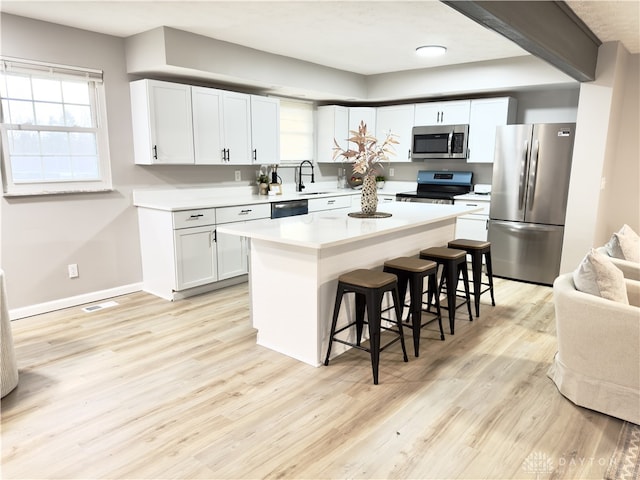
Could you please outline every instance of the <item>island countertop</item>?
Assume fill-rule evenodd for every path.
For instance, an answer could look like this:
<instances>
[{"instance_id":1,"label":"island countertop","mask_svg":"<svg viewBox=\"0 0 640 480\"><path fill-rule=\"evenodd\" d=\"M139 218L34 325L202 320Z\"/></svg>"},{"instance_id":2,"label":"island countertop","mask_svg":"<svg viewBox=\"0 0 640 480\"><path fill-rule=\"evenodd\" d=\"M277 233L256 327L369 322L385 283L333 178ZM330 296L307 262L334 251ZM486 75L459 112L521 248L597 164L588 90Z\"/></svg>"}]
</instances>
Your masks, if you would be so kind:
<instances>
[{"instance_id":1,"label":"island countertop","mask_svg":"<svg viewBox=\"0 0 640 480\"><path fill-rule=\"evenodd\" d=\"M382 218L355 218L348 216L348 212L357 212L358 208L349 208L318 212L305 215L241 223L218 225L218 232L288 245L317 249L323 249L359 241L386 234L400 234L401 231L429 225L481 210L481 208L462 205L450 205L407 202L392 202L379 206L380 211L390 213L392 217Z\"/></svg>"}]
</instances>

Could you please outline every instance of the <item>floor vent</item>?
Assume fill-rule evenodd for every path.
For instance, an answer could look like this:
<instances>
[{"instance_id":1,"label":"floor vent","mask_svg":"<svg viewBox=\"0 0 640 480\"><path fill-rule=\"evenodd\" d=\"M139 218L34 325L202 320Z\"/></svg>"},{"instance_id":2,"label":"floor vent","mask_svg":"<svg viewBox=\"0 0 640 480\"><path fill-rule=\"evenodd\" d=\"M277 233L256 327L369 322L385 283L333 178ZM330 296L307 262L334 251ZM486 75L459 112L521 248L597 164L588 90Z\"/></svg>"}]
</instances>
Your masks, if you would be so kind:
<instances>
[{"instance_id":1,"label":"floor vent","mask_svg":"<svg viewBox=\"0 0 640 480\"><path fill-rule=\"evenodd\" d=\"M86 307L85 306L82 310L88 313L92 312L106 308L112 307L117 305L119 304L115 301L110 301L99 304L93 305Z\"/></svg>"}]
</instances>

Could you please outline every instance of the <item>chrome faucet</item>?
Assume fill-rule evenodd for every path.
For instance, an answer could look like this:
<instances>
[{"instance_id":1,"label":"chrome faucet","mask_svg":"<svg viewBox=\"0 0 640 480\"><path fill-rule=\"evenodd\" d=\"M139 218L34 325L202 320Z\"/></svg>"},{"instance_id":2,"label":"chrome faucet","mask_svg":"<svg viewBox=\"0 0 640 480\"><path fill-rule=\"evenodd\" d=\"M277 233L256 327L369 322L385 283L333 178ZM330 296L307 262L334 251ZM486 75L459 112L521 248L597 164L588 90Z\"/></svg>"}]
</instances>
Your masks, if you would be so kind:
<instances>
[{"instance_id":1,"label":"chrome faucet","mask_svg":"<svg viewBox=\"0 0 640 480\"><path fill-rule=\"evenodd\" d=\"M303 167L306 162L311 168L311 174L304 174L311 176L311 183L315 183L314 178L314 167L312 163L308 160L302 161L297 169L298 171L298 175L296 181L296 191L301 192L305 187L302 179L303 173Z\"/></svg>"}]
</instances>

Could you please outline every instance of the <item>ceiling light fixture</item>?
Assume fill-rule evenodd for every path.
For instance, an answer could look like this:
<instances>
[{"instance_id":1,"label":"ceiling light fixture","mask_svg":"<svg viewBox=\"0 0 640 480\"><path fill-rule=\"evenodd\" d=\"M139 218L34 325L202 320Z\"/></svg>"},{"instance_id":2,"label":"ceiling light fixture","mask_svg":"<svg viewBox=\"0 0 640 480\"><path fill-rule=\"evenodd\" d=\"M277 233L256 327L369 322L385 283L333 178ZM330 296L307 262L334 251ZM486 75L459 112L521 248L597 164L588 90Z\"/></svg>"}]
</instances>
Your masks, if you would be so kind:
<instances>
[{"instance_id":1,"label":"ceiling light fixture","mask_svg":"<svg viewBox=\"0 0 640 480\"><path fill-rule=\"evenodd\" d=\"M421 46L416 48L416 54L420 56L427 57L431 57L443 55L446 53L447 49L446 47L438 45L427 45Z\"/></svg>"}]
</instances>

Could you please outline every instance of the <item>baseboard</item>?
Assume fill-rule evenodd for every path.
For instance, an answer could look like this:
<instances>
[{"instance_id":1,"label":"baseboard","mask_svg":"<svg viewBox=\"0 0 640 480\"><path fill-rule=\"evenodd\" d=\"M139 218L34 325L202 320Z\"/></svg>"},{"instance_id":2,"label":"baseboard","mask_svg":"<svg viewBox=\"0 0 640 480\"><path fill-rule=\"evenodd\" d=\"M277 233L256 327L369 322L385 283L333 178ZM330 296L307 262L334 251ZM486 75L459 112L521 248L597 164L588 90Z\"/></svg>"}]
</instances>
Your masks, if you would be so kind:
<instances>
[{"instance_id":1,"label":"baseboard","mask_svg":"<svg viewBox=\"0 0 640 480\"><path fill-rule=\"evenodd\" d=\"M142 290L142 283L135 283L113 288L65 298L24 307L9 310L9 316L10 320L15 320L35 315L51 312L53 311L99 301L121 295L137 292Z\"/></svg>"}]
</instances>

